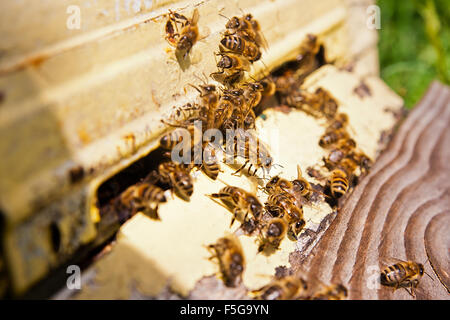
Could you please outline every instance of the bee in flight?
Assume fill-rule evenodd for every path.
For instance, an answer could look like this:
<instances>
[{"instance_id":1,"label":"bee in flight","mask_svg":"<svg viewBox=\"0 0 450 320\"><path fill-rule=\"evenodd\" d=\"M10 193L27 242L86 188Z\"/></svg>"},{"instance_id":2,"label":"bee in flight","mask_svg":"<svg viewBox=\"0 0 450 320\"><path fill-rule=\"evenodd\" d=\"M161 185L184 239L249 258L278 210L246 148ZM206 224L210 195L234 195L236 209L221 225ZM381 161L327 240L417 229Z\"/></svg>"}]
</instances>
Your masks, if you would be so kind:
<instances>
[{"instance_id":1,"label":"bee in flight","mask_svg":"<svg viewBox=\"0 0 450 320\"><path fill-rule=\"evenodd\" d=\"M218 239L216 243L206 247L212 253L211 260L215 258L218 262L222 280L227 287L235 287L242 282L242 275L245 269L245 258L240 241L234 234L228 234L222 238Z\"/></svg>"}]
</instances>

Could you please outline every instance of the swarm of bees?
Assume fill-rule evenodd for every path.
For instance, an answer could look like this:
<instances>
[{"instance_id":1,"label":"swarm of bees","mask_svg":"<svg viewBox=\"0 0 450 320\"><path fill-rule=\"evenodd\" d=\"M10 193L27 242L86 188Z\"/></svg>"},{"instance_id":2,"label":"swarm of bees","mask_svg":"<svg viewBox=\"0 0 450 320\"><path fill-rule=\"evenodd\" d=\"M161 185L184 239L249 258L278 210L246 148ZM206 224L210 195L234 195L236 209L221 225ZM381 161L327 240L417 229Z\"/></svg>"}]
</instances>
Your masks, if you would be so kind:
<instances>
[{"instance_id":1,"label":"swarm of bees","mask_svg":"<svg viewBox=\"0 0 450 320\"><path fill-rule=\"evenodd\" d=\"M219 154L223 152L234 160L240 157L243 163L234 175L247 168L247 174L254 176L261 169L264 177L275 164L269 149L254 132L256 118L264 107L263 102L270 97L276 97L279 104L300 110L312 116L326 121L325 132L319 142L319 146L329 151L323 166L329 173L327 179L317 170L308 168L308 174L320 181L326 180L330 195L325 194L326 187L317 188L304 177L301 168L297 166L297 177L291 181L277 175L269 178L263 189L268 198L263 204L255 194L238 187L228 185L208 196L232 213L231 226L238 220L245 235L257 235L258 251L267 254L279 249L281 243L286 237L295 242L306 225L303 208L330 196L337 199L346 194L357 176L357 169L364 173L370 168L371 159L358 149L348 130L349 120L347 115L338 111L338 104L335 98L323 88L318 88L313 94L303 90L301 85L305 78L324 63L323 48L315 35L308 35L301 45L300 53L294 61L289 61L269 75L258 81L244 82L245 75L254 63L261 59L262 53L268 46L257 20L250 14L228 19L219 44L219 52L215 53L218 71L211 73L210 77L221 85L210 83L206 80L197 85L189 84L199 94L195 100L175 109L167 119L161 120L171 129L159 139L160 149L164 150L168 159L164 160L141 181L121 193L117 205L128 217L141 212L159 221L158 206L167 201L166 190L170 191L183 200L189 201L194 191L191 170L200 170L212 180L217 180L221 170L221 160ZM313 291L307 281L295 275L285 275L273 279L269 284L250 293L256 299L272 300L285 299L346 299L348 290L341 284L323 286ZM227 287L236 287L241 283L245 267L245 257L239 239L234 234L228 234L207 246L213 260L217 260L221 278ZM190 19L176 12L170 11L165 27L166 39L176 50L177 58L186 58L199 38L198 24L199 12L195 9ZM232 141L205 141L204 137L209 129L217 129L226 137L229 130L233 130ZM181 163L169 159L171 153L176 152L190 161ZM411 289L417 286L418 278L409 277L407 281ZM388 282L398 278L386 272L381 281Z\"/></svg>"}]
</instances>

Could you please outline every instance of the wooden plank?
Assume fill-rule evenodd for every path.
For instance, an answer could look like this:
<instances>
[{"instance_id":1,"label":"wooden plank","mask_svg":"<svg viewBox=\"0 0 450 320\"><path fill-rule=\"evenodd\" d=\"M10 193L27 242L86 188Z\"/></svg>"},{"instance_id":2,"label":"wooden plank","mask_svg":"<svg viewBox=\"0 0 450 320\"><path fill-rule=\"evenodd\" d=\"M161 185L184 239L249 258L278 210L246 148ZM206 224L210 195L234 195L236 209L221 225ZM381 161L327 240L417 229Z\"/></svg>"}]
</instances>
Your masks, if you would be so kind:
<instances>
[{"instance_id":1,"label":"wooden plank","mask_svg":"<svg viewBox=\"0 0 450 320\"><path fill-rule=\"evenodd\" d=\"M336 217L319 243L309 255L293 255L291 263L311 276L316 277L325 282L339 282L348 287L350 299L414 299L404 290L394 290L382 286L372 289L371 282L378 273L377 268L383 268L394 258L419 262L424 264L426 273L430 273L434 281L425 275L422 279L416 291L418 299L449 299L449 262L450 242L449 238L450 220L450 163L450 88L435 82L431 86L428 92L402 125L387 149L379 158L369 174L361 182L344 202Z\"/></svg>"}]
</instances>

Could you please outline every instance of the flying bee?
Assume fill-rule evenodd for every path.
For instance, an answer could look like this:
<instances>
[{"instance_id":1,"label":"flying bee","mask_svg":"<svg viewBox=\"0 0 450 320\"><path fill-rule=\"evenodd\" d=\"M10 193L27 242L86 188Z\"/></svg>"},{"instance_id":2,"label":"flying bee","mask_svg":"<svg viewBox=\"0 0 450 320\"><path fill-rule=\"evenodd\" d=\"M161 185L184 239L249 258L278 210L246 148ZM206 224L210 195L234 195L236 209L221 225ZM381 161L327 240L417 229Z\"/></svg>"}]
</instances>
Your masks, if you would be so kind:
<instances>
[{"instance_id":1,"label":"flying bee","mask_svg":"<svg viewBox=\"0 0 450 320\"><path fill-rule=\"evenodd\" d=\"M330 185L331 192L334 198L339 198L345 194L348 191L349 187L349 181L347 173L343 170L339 168L337 168L333 170L331 174Z\"/></svg>"},{"instance_id":2,"label":"flying bee","mask_svg":"<svg viewBox=\"0 0 450 320\"><path fill-rule=\"evenodd\" d=\"M209 143L204 146L204 150L203 154L204 154L202 166L202 170L207 176L213 180L216 180L219 174L220 170L220 166L218 158L217 159L216 149L213 144Z\"/></svg>"},{"instance_id":3,"label":"flying bee","mask_svg":"<svg viewBox=\"0 0 450 320\"><path fill-rule=\"evenodd\" d=\"M310 300L344 300L346 299L348 295L348 291L346 287L341 284L332 284L334 285L326 286L322 286L322 289L314 293L310 298Z\"/></svg>"},{"instance_id":4,"label":"flying bee","mask_svg":"<svg viewBox=\"0 0 450 320\"><path fill-rule=\"evenodd\" d=\"M343 139L347 139L350 137L345 129L337 129L339 130L334 130L326 131L324 135L323 134L319 141L319 145L323 148L329 148L340 140Z\"/></svg>"},{"instance_id":5,"label":"flying bee","mask_svg":"<svg viewBox=\"0 0 450 320\"><path fill-rule=\"evenodd\" d=\"M399 262L393 265L389 266L382 270L380 276L380 280L381 284L387 286L394 287L394 291L401 287L408 291L409 294L415 297L414 289L418 286L420 280L425 272L423 264L412 261L405 261L399 260ZM405 288L410 287L411 293ZM431 279L433 278L427 274Z\"/></svg>"},{"instance_id":6,"label":"flying bee","mask_svg":"<svg viewBox=\"0 0 450 320\"><path fill-rule=\"evenodd\" d=\"M235 235L230 234L220 239L214 244L210 244L207 248L212 254L211 259L217 259L223 282L228 287L235 287L242 282L242 275L245 269L245 259L241 244L239 240Z\"/></svg>"},{"instance_id":7,"label":"flying bee","mask_svg":"<svg viewBox=\"0 0 450 320\"><path fill-rule=\"evenodd\" d=\"M256 219L258 219L262 216L263 212L263 207L257 197L251 193L244 190L238 187L230 186L226 186L217 193L210 194L210 197L216 199L220 199L227 209L233 212L233 217L230 226L232 226L239 213L244 213L244 221L245 221L249 213Z\"/></svg>"},{"instance_id":8,"label":"flying bee","mask_svg":"<svg viewBox=\"0 0 450 320\"><path fill-rule=\"evenodd\" d=\"M255 135L252 131L245 131L241 128L237 128L235 131L236 135L233 137L233 141L227 141L227 154L235 157L244 157L245 163L233 174L235 175L243 169L250 163L248 170L249 175L250 174L252 166L256 166L252 175L256 175L256 173L261 167L264 175L269 172L273 165L273 160L268 149ZM231 146L232 150L229 150Z\"/></svg>"},{"instance_id":9,"label":"flying bee","mask_svg":"<svg viewBox=\"0 0 450 320\"><path fill-rule=\"evenodd\" d=\"M198 23L199 17L198 9L195 9L191 19L186 18L185 16L175 12L169 10L169 18L167 22L165 27L166 35L166 40L168 40L169 44L175 47L178 54L184 58L188 55L194 45L197 41L199 37ZM181 24L181 29L182 30L178 31L178 24Z\"/></svg>"},{"instance_id":10,"label":"flying bee","mask_svg":"<svg viewBox=\"0 0 450 320\"><path fill-rule=\"evenodd\" d=\"M157 177L162 183L169 184L174 190L177 195L182 199L189 202L190 197L193 193L193 182L188 170L181 164L178 164L174 162L168 161L167 162L163 162L158 166L158 170Z\"/></svg>"},{"instance_id":11,"label":"flying bee","mask_svg":"<svg viewBox=\"0 0 450 320\"><path fill-rule=\"evenodd\" d=\"M164 203L167 201L163 190L155 185L143 182L132 186L125 190L120 196L120 203L122 206L131 210L131 215L133 215L140 211L146 215L153 219L160 220L158 213L158 207L160 203Z\"/></svg>"},{"instance_id":12,"label":"flying bee","mask_svg":"<svg viewBox=\"0 0 450 320\"><path fill-rule=\"evenodd\" d=\"M308 288L307 284L305 280L299 277L293 275L290 275L279 278L275 278L268 284L257 290L252 291L251 294L255 299L262 300L295 300L304 297L306 292Z\"/></svg>"},{"instance_id":13,"label":"flying bee","mask_svg":"<svg viewBox=\"0 0 450 320\"><path fill-rule=\"evenodd\" d=\"M297 206L295 203L295 198L288 193L282 192L275 192L277 193L270 194L265 205L267 210L272 216L281 218L286 221L289 227L288 232L296 241L298 236L303 229L306 223L303 217L303 209L301 205Z\"/></svg>"}]
</instances>

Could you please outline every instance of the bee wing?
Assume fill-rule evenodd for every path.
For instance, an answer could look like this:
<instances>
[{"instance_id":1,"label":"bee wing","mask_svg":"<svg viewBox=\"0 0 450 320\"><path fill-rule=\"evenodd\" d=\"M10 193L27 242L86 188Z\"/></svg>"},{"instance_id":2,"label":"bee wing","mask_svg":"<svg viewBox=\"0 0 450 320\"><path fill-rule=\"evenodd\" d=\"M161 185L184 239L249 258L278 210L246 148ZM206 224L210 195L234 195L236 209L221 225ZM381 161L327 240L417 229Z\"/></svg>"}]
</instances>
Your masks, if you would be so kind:
<instances>
[{"instance_id":1,"label":"bee wing","mask_svg":"<svg viewBox=\"0 0 450 320\"><path fill-rule=\"evenodd\" d=\"M385 257L380 257L380 262L386 266L386 267L392 265L399 263L403 263L407 262L406 260L402 260L398 258L390 257L392 256L389 256Z\"/></svg>"},{"instance_id":2,"label":"bee wing","mask_svg":"<svg viewBox=\"0 0 450 320\"><path fill-rule=\"evenodd\" d=\"M200 16L199 15L198 9L196 7L193 12L193 14L191 20L191 24L196 25L198 21Z\"/></svg>"}]
</instances>

